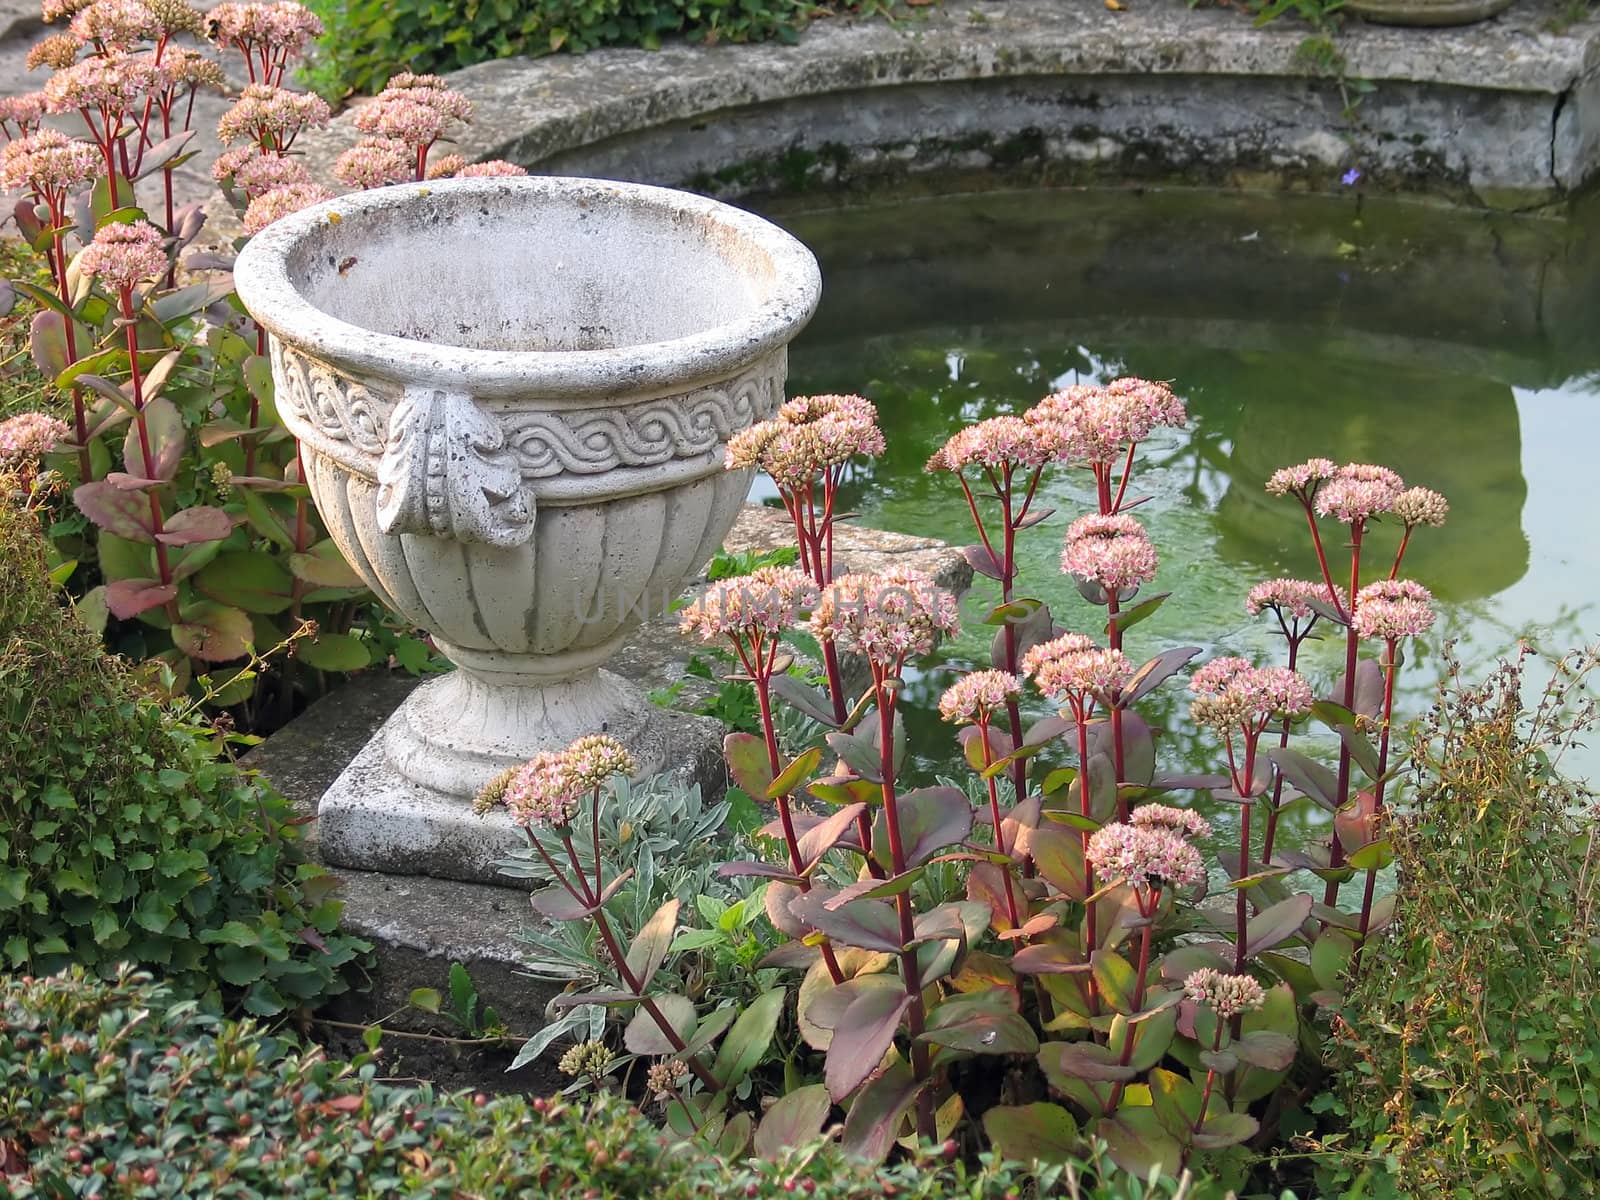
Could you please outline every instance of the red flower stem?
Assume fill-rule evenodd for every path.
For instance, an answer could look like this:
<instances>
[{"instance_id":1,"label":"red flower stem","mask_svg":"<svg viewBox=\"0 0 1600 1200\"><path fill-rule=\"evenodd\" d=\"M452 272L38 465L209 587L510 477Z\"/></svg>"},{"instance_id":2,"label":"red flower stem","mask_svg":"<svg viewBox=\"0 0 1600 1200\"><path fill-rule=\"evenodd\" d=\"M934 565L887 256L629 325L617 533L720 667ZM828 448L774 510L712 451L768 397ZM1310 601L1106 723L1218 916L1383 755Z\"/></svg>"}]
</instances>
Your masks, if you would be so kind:
<instances>
[{"instance_id":1,"label":"red flower stem","mask_svg":"<svg viewBox=\"0 0 1600 1200\"><path fill-rule=\"evenodd\" d=\"M1398 639L1387 639L1384 667L1385 679L1383 718L1380 734L1379 761L1379 775L1374 784L1374 817L1382 814L1389 752L1394 695L1397 672L1396 653ZM1358 954L1368 935L1375 892L1377 868L1368 868L1359 926Z\"/></svg>"},{"instance_id":2,"label":"red flower stem","mask_svg":"<svg viewBox=\"0 0 1600 1200\"><path fill-rule=\"evenodd\" d=\"M1013 469L1008 463L1003 469L1000 491L1003 509L1004 535L1003 540L1004 558L1001 564L1002 603L1012 603L1017 567L1015 553L1016 518L1013 514ZM1001 668L1014 675L1018 672L1018 639L1015 624L1008 616L1003 626L1004 659ZM1006 706L1013 753L1022 747L1024 736L1019 703L1013 698L1008 698ZM1027 761L1019 758L1010 768L1015 803L1020 804L1027 794ZM985 754L988 745L985 737Z\"/></svg>"},{"instance_id":3,"label":"red flower stem","mask_svg":"<svg viewBox=\"0 0 1600 1200\"><path fill-rule=\"evenodd\" d=\"M997 776L987 776L986 782L994 833L996 849L1002 855L1009 853L1005 843L1001 812L999 802ZM1009 864L1001 866L1006 894L1007 914L1013 928L1019 928L1022 924L1014 891L1011 868ZM984 767L989 767L992 763L987 721L977 722Z\"/></svg>"},{"instance_id":4,"label":"red flower stem","mask_svg":"<svg viewBox=\"0 0 1600 1200\"><path fill-rule=\"evenodd\" d=\"M1215 1068L1208 1068L1207 1078L1198 1115L1193 1127L1194 1131L1198 1133L1204 1123L1209 1102L1212 1095L1217 1074ZM1215 1053L1219 1050L1223 1026L1220 1017L1216 1020L1216 1026L1213 1039L1212 1052Z\"/></svg>"},{"instance_id":5,"label":"red flower stem","mask_svg":"<svg viewBox=\"0 0 1600 1200\"><path fill-rule=\"evenodd\" d=\"M591 823L593 857L595 878L594 887L596 896L603 890L603 871L600 834L599 830L600 820L600 787L595 787L592 794Z\"/></svg>"},{"instance_id":6,"label":"red flower stem","mask_svg":"<svg viewBox=\"0 0 1600 1200\"><path fill-rule=\"evenodd\" d=\"M1404 556L1408 547L1414 526L1407 525L1396 553L1388 578L1392 580L1396 579Z\"/></svg>"},{"instance_id":7,"label":"red flower stem","mask_svg":"<svg viewBox=\"0 0 1600 1200\"><path fill-rule=\"evenodd\" d=\"M996 555L976 505L975 499L965 478L961 473L957 472L956 475L967 503L982 545L989 555L992 562L998 566L1001 562L1000 557Z\"/></svg>"},{"instance_id":8,"label":"red flower stem","mask_svg":"<svg viewBox=\"0 0 1600 1200\"><path fill-rule=\"evenodd\" d=\"M1339 598L1337 590L1332 578L1311 501L1306 495L1299 495L1304 510L1325 585L1328 590L1330 602L1335 611L1345 617L1349 616Z\"/></svg>"},{"instance_id":9,"label":"red flower stem","mask_svg":"<svg viewBox=\"0 0 1600 1200\"><path fill-rule=\"evenodd\" d=\"M683 1056L686 1043L652 998L642 995L641 981L634 975L602 909L597 909L594 914L595 923L610 958L624 984L639 1000L641 1006L650 1016L676 1054L710 1092L720 1092L723 1086L696 1055Z\"/></svg>"},{"instance_id":10,"label":"red flower stem","mask_svg":"<svg viewBox=\"0 0 1600 1200\"><path fill-rule=\"evenodd\" d=\"M1354 701L1359 640L1353 625L1347 625L1345 672L1342 703L1346 709L1353 709ZM1352 617L1356 594L1359 590L1362 535L1364 531L1362 521L1351 525L1351 563L1349 595L1351 612L1347 615ZM1338 806L1342 808L1349 798L1351 757L1341 738L1337 776L1336 799ZM1336 826L1331 834L1330 867L1337 868L1343 866L1344 850ZM1330 908L1336 907L1341 886L1337 880L1329 880L1325 889L1324 903Z\"/></svg>"},{"instance_id":11,"label":"red flower stem","mask_svg":"<svg viewBox=\"0 0 1600 1200\"><path fill-rule=\"evenodd\" d=\"M52 229L57 230L52 236L52 243L47 256L62 304L70 310L70 290L67 284L67 258L63 235L58 231L65 220L60 200L48 197ZM79 387L75 383L70 390L75 438L79 448L77 452L80 482L90 482L93 471L88 445L87 413ZM77 362L75 321L68 315L63 320L68 366Z\"/></svg>"},{"instance_id":12,"label":"red flower stem","mask_svg":"<svg viewBox=\"0 0 1600 1200\"><path fill-rule=\"evenodd\" d=\"M1131 477L1135 453L1138 443L1130 442L1117 491L1108 512L1113 513L1120 511L1128 483Z\"/></svg>"},{"instance_id":13,"label":"red flower stem","mask_svg":"<svg viewBox=\"0 0 1600 1200\"><path fill-rule=\"evenodd\" d=\"M142 379L138 358L137 328L134 317L131 288L121 288L119 298L119 308L124 320L124 334L130 365L130 384L135 411L134 420L144 465L147 470L153 463L147 423L145 418ZM160 540L165 528L162 507L155 487L145 491L150 514L152 539L155 547L159 579L162 585L168 586L174 583L166 545ZM175 598L167 601L164 607L169 619L175 624L180 620Z\"/></svg>"},{"instance_id":14,"label":"red flower stem","mask_svg":"<svg viewBox=\"0 0 1600 1200\"><path fill-rule=\"evenodd\" d=\"M1092 808L1089 787L1089 759L1087 725L1088 712L1082 700L1072 700L1078 738L1080 813L1085 819L1090 817ZM1091 899L1085 903L1085 933L1084 960L1088 960L1098 945L1096 902ZM1089 895L1093 896L1095 889L1094 867L1086 860L1090 833L1086 828L1079 832L1085 855L1085 886ZM1098 1013L1098 988L1091 973L1089 977L1089 995L1091 1014Z\"/></svg>"},{"instance_id":15,"label":"red flower stem","mask_svg":"<svg viewBox=\"0 0 1600 1200\"><path fill-rule=\"evenodd\" d=\"M883 667L873 662L873 684L879 719L881 789L893 877L906 872L907 864L899 821L894 758L894 729L896 702L894 693L884 686L886 675ZM903 948L900 953L902 978L909 1000L907 1015L908 1030L911 1040L911 1061L915 1080L925 1084L929 1078L931 1062L929 1048L918 1040L925 1028L925 1013L915 948ZM931 1140L937 1133L932 1090L923 1086L918 1097L918 1132L920 1137ZM895 897L902 947L907 947L915 939L914 912L909 892L903 891Z\"/></svg>"},{"instance_id":16,"label":"red flower stem","mask_svg":"<svg viewBox=\"0 0 1600 1200\"><path fill-rule=\"evenodd\" d=\"M1140 947L1132 1009L1134 1014L1138 1014L1142 1008L1147 982L1153 918L1159 903L1159 886L1150 889L1148 902L1143 889L1135 888L1135 899L1144 922L1141 930ZM1119 1058L1120 1065L1127 1066L1131 1060L1138 1029L1130 1023L1126 1031L1124 1045ZM1103 1111L1108 1116L1117 1109L1125 1092L1125 1083L1117 1082Z\"/></svg>"},{"instance_id":17,"label":"red flower stem","mask_svg":"<svg viewBox=\"0 0 1600 1200\"><path fill-rule=\"evenodd\" d=\"M1261 862L1270 865L1274 844L1284 781L1282 772L1274 772L1274 784L1267 816ZM1286 626L1284 631L1288 641L1288 670L1295 670L1300 639L1292 636ZM1287 747L1291 734L1292 718L1284 717L1279 742L1279 748ZM1278 617L1282 626L1281 612Z\"/></svg>"},{"instance_id":18,"label":"red flower stem","mask_svg":"<svg viewBox=\"0 0 1600 1200\"><path fill-rule=\"evenodd\" d=\"M731 640L740 659L754 683L772 773L776 776L780 769L780 757L772 710L770 687L773 667L781 642L774 638L769 652L763 649L758 642L747 649L736 635ZM806 864L801 854L792 815L791 797L785 794L777 797L776 801L791 870L798 879L797 886L802 893L811 890L811 881L803 875ZM824 941L821 950L835 984L843 981L844 976L831 945Z\"/></svg>"}]
</instances>

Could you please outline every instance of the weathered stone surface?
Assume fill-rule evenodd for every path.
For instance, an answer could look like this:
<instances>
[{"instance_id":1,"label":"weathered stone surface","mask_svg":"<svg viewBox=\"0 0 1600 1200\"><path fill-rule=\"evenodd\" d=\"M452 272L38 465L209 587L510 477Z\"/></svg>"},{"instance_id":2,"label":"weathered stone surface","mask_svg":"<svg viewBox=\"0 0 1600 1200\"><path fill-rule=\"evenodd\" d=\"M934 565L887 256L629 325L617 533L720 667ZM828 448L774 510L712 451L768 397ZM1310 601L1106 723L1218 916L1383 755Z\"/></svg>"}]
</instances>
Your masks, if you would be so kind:
<instances>
[{"instance_id":1,"label":"weathered stone surface","mask_svg":"<svg viewBox=\"0 0 1600 1200\"><path fill-rule=\"evenodd\" d=\"M1099 5L990 0L974 6L946 5L895 25L879 20L817 22L793 47L774 44L706 47L672 43L657 51L607 49L582 56L492 61L458 72L451 82L477 103L477 117L460 148L471 156L508 158L538 170L687 185L723 195L760 195L809 184L866 184L918 172L1000 174L1047 182L1174 178L1245 186L1326 185L1357 161L1377 186L1444 191L1463 200L1531 203L1572 191L1595 170L1600 23L1591 19L1548 33L1563 10L1560 0L1525 0L1492 21L1454 29L1414 30L1350 23L1338 38L1349 76L1377 82L1351 123L1336 81L1310 78L1300 54L1306 30L1288 19L1257 28L1233 9L1190 9L1180 0L1144 0L1119 13ZM348 128L322 138L314 154L330 155L354 137Z\"/></svg>"}]
</instances>

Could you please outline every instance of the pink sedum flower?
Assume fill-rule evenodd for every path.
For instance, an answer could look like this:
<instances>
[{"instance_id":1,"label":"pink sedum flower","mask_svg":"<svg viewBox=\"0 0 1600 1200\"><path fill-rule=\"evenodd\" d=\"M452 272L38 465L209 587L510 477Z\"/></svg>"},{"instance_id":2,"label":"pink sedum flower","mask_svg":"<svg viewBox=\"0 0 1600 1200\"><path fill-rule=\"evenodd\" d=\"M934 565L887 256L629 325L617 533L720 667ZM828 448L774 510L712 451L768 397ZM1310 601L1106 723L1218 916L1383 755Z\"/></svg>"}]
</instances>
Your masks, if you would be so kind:
<instances>
[{"instance_id":1,"label":"pink sedum flower","mask_svg":"<svg viewBox=\"0 0 1600 1200\"><path fill-rule=\"evenodd\" d=\"M1131 446L1146 439L1157 426L1181 427L1188 420L1184 404L1165 383L1124 376L1104 386L1076 385L1046 397L1024 415L1024 420L1036 427L1056 459L1105 466L1121 462Z\"/></svg>"},{"instance_id":2,"label":"pink sedum flower","mask_svg":"<svg viewBox=\"0 0 1600 1200\"><path fill-rule=\"evenodd\" d=\"M509 811L514 822L524 827L547 826L564 829L570 822L585 794L567 770L564 753L543 751L515 771L505 785L501 801Z\"/></svg>"},{"instance_id":3,"label":"pink sedum flower","mask_svg":"<svg viewBox=\"0 0 1600 1200\"><path fill-rule=\"evenodd\" d=\"M459 170L458 176L463 178L484 177L526 177L529 173L527 169L503 160L488 160L481 162L468 164Z\"/></svg>"},{"instance_id":4,"label":"pink sedum flower","mask_svg":"<svg viewBox=\"0 0 1600 1200\"><path fill-rule=\"evenodd\" d=\"M1008 466L1036 467L1052 459L1051 444L1023 419L1016 416L998 416L964 428L951 437L928 461L926 470L960 472L972 466L999 470Z\"/></svg>"},{"instance_id":5,"label":"pink sedum flower","mask_svg":"<svg viewBox=\"0 0 1600 1200\"><path fill-rule=\"evenodd\" d=\"M59 441L68 435L68 427L62 420L37 412L26 412L0 422L0 471L32 468L43 455L50 452Z\"/></svg>"},{"instance_id":6,"label":"pink sedum flower","mask_svg":"<svg viewBox=\"0 0 1600 1200\"><path fill-rule=\"evenodd\" d=\"M1129 823L1137 828L1162 828L1193 838L1208 838L1213 830L1210 823L1196 811L1151 803L1136 807L1129 816Z\"/></svg>"},{"instance_id":7,"label":"pink sedum flower","mask_svg":"<svg viewBox=\"0 0 1600 1200\"><path fill-rule=\"evenodd\" d=\"M1360 524L1372 516L1390 511L1405 488L1400 476L1388 468L1367 464L1346 464L1318 490L1314 504L1318 514L1351 525Z\"/></svg>"},{"instance_id":8,"label":"pink sedum flower","mask_svg":"<svg viewBox=\"0 0 1600 1200\"><path fill-rule=\"evenodd\" d=\"M233 184L252 198L282 188L314 185L310 172L301 160L273 154L262 155L251 153L232 173Z\"/></svg>"},{"instance_id":9,"label":"pink sedum flower","mask_svg":"<svg viewBox=\"0 0 1600 1200\"><path fill-rule=\"evenodd\" d=\"M141 105L147 96L161 89L163 82L157 69L148 57L123 54L109 54L90 58L59 71L45 84L44 93L51 112L68 112L84 109L120 114Z\"/></svg>"},{"instance_id":10,"label":"pink sedum flower","mask_svg":"<svg viewBox=\"0 0 1600 1200\"><path fill-rule=\"evenodd\" d=\"M1031 679L1041 693L1059 702L1070 702L1077 708L1093 700L1110 705L1132 676L1134 666L1120 651L1101 648L1085 635L1069 633L1030 648L1024 655L1021 664L1023 674Z\"/></svg>"},{"instance_id":11,"label":"pink sedum flower","mask_svg":"<svg viewBox=\"0 0 1600 1200\"><path fill-rule=\"evenodd\" d=\"M1383 580L1363 587L1357 596L1352 626L1358 635L1364 638L1391 641L1424 633L1433 625L1435 618L1431 593L1421 584L1408 580Z\"/></svg>"},{"instance_id":12,"label":"pink sedum flower","mask_svg":"<svg viewBox=\"0 0 1600 1200\"><path fill-rule=\"evenodd\" d=\"M242 223L246 233L252 236L279 219L333 197L333 193L317 184L311 183L279 188L265 193L252 200L245 212Z\"/></svg>"},{"instance_id":13,"label":"pink sedum flower","mask_svg":"<svg viewBox=\"0 0 1600 1200\"><path fill-rule=\"evenodd\" d=\"M78 260L80 269L87 275L96 278L109 289L119 291L130 290L141 283L165 273L169 265L163 234L152 223L141 221L110 224L99 229L91 243L82 250Z\"/></svg>"},{"instance_id":14,"label":"pink sedum flower","mask_svg":"<svg viewBox=\"0 0 1600 1200\"><path fill-rule=\"evenodd\" d=\"M1143 526L1131 516L1089 514L1074 521L1068 529L1061 562L1063 571L1084 582L1099 584L1109 592L1118 595L1137 588L1154 577L1158 564L1157 553Z\"/></svg>"},{"instance_id":15,"label":"pink sedum flower","mask_svg":"<svg viewBox=\"0 0 1600 1200\"><path fill-rule=\"evenodd\" d=\"M1228 656L1210 660L1194 673L1188 688L1197 696L1191 706L1191 715L1197 724L1227 734L1240 727L1260 728L1273 717L1294 717L1310 712L1314 699L1309 683L1297 672L1284 668L1258 668L1241 658Z\"/></svg>"},{"instance_id":16,"label":"pink sedum flower","mask_svg":"<svg viewBox=\"0 0 1600 1200\"><path fill-rule=\"evenodd\" d=\"M1319 616L1312 603L1326 605L1336 602L1340 611L1348 611L1348 597L1342 588L1337 588L1334 597L1330 597L1328 586L1324 582L1280 578L1262 582L1251 588L1245 604L1246 612L1252 617L1270 609L1287 621L1310 621Z\"/></svg>"},{"instance_id":17,"label":"pink sedum flower","mask_svg":"<svg viewBox=\"0 0 1600 1200\"><path fill-rule=\"evenodd\" d=\"M415 173L416 155L404 142L391 138L366 137L338 157L333 168L334 174L341 182L358 189L367 189L413 180Z\"/></svg>"},{"instance_id":18,"label":"pink sedum flower","mask_svg":"<svg viewBox=\"0 0 1600 1200\"><path fill-rule=\"evenodd\" d=\"M356 113L354 123L361 132L401 141L414 149L431 145L449 132L455 124L470 122L474 108L467 98L449 89L440 76L403 73L393 77L383 91Z\"/></svg>"},{"instance_id":19,"label":"pink sedum flower","mask_svg":"<svg viewBox=\"0 0 1600 1200\"><path fill-rule=\"evenodd\" d=\"M89 4L91 0L42 0L41 7L41 16L43 21L48 24L54 23L66 18L70 18Z\"/></svg>"},{"instance_id":20,"label":"pink sedum flower","mask_svg":"<svg viewBox=\"0 0 1600 1200\"><path fill-rule=\"evenodd\" d=\"M1166 826L1117 823L1102 827L1089 838L1084 857L1103 879L1122 879L1138 890L1152 890L1168 883L1175 887L1193 886L1204 880L1205 874L1199 851L1178 831Z\"/></svg>"},{"instance_id":21,"label":"pink sedum flower","mask_svg":"<svg viewBox=\"0 0 1600 1200\"><path fill-rule=\"evenodd\" d=\"M73 16L69 28L72 35L85 43L94 43L102 47L126 51L143 41L153 41L162 34L162 26L155 14L139 0L94 0Z\"/></svg>"},{"instance_id":22,"label":"pink sedum flower","mask_svg":"<svg viewBox=\"0 0 1600 1200\"><path fill-rule=\"evenodd\" d=\"M793 398L782 405L773 419L757 423L729 438L724 465L731 470L758 468L768 473L782 489L801 489L825 473L837 469L857 457L877 457L886 447L877 422L877 411L870 401L856 395L820 395Z\"/></svg>"},{"instance_id":23,"label":"pink sedum flower","mask_svg":"<svg viewBox=\"0 0 1600 1200\"><path fill-rule=\"evenodd\" d=\"M821 592L804 572L791 567L765 567L745 575L720 581L712 585L681 613L680 626L684 632L708 642L729 636L739 637L754 634L776 634L800 624L817 603Z\"/></svg>"},{"instance_id":24,"label":"pink sedum flower","mask_svg":"<svg viewBox=\"0 0 1600 1200\"><path fill-rule=\"evenodd\" d=\"M1279 469L1270 476L1264 488L1270 494L1278 496L1291 495L1309 502L1325 481L1332 478L1338 470L1337 464L1326 458L1314 458L1295 466Z\"/></svg>"},{"instance_id":25,"label":"pink sedum flower","mask_svg":"<svg viewBox=\"0 0 1600 1200\"><path fill-rule=\"evenodd\" d=\"M43 39L29 49L26 59L26 68L31 71L43 67L55 71L65 70L75 64L84 47L78 39L69 33L59 33Z\"/></svg>"},{"instance_id":26,"label":"pink sedum flower","mask_svg":"<svg viewBox=\"0 0 1600 1200\"><path fill-rule=\"evenodd\" d=\"M1222 1020L1262 1008L1265 1003L1265 993L1260 983L1251 976L1228 974L1213 968L1203 968L1188 974L1184 984L1185 997L1195 1004L1209 1008Z\"/></svg>"},{"instance_id":27,"label":"pink sedum flower","mask_svg":"<svg viewBox=\"0 0 1600 1200\"><path fill-rule=\"evenodd\" d=\"M329 105L318 96L260 84L252 84L244 89L238 101L219 119L217 130L219 138L225 145L248 140L264 149L283 150L305 129L326 127L330 116Z\"/></svg>"},{"instance_id":28,"label":"pink sedum flower","mask_svg":"<svg viewBox=\"0 0 1600 1200\"><path fill-rule=\"evenodd\" d=\"M42 90L14 96L0 98L0 130L11 136L7 126L15 126L15 137L22 137L38 130L46 108L46 100Z\"/></svg>"},{"instance_id":29,"label":"pink sedum flower","mask_svg":"<svg viewBox=\"0 0 1600 1200\"><path fill-rule=\"evenodd\" d=\"M1445 523L1449 508L1448 502L1442 494L1427 488L1413 487L1404 491L1397 497L1391 510L1393 515L1409 529L1421 525L1441 528Z\"/></svg>"},{"instance_id":30,"label":"pink sedum flower","mask_svg":"<svg viewBox=\"0 0 1600 1200\"><path fill-rule=\"evenodd\" d=\"M631 775L637 766L633 756L618 740L606 735L598 734L578 738L563 753L563 768L572 784L584 792L592 792L614 777Z\"/></svg>"},{"instance_id":31,"label":"pink sedum flower","mask_svg":"<svg viewBox=\"0 0 1600 1200\"><path fill-rule=\"evenodd\" d=\"M986 724L991 715L1003 709L1020 695L1021 681L1015 674L997 670L984 670L969 674L947 689L941 697L939 704L940 715L945 721L957 724Z\"/></svg>"},{"instance_id":32,"label":"pink sedum flower","mask_svg":"<svg viewBox=\"0 0 1600 1200\"><path fill-rule=\"evenodd\" d=\"M88 142L71 138L53 129L43 129L8 142L0 151L0 187L7 191L27 192L43 197L59 197L94 179L103 162L98 148Z\"/></svg>"},{"instance_id":33,"label":"pink sedum flower","mask_svg":"<svg viewBox=\"0 0 1600 1200\"><path fill-rule=\"evenodd\" d=\"M909 656L928 654L942 635L954 635L960 629L955 598L921 572L900 568L881 574L848 574L834 581L821 596L811 618L811 631L820 640L832 640L846 650L857 651L881 668L898 669Z\"/></svg>"}]
</instances>

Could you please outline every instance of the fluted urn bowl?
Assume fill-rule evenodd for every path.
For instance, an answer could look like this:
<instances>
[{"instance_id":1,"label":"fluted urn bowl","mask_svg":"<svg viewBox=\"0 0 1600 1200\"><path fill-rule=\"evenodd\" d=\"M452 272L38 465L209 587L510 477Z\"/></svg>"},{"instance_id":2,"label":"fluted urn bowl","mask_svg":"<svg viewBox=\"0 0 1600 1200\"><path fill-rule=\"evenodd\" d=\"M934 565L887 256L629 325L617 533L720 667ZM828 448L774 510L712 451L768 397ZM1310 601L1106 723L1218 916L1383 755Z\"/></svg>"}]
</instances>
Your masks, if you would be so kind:
<instances>
[{"instance_id":1,"label":"fluted urn bowl","mask_svg":"<svg viewBox=\"0 0 1600 1200\"><path fill-rule=\"evenodd\" d=\"M644 615L661 611L713 554L735 519L750 480L722 468L727 438L773 413L782 400L787 346L812 315L821 289L816 261L800 243L768 222L718 202L667 189L583 179L477 178L394 186L330 200L278 221L252 239L237 260L236 287L249 313L268 330L278 413L299 442L307 485L342 554L386 605L427 632L458 669L416 690L384 731L388 762L411 782L466 798L506 766L600 729L637 744L652 711L642 694L601 668ZM644 750L640 773L664 766L661 748Z\"/></svg>"}]
</instances>

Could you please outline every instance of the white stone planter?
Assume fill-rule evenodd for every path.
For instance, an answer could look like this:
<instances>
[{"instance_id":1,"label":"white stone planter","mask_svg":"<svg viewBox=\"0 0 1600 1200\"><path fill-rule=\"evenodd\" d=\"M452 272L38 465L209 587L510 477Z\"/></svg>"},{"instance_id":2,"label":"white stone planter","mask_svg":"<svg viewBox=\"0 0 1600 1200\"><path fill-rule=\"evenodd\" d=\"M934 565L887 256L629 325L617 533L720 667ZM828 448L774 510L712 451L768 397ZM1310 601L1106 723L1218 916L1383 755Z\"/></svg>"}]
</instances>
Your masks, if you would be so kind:
<instances>
[{"instance_id":1,"label":"white stone planter","mask_svg":"<svg viewBox=\"0 0 1600 1200\"><path fill-rule=\"evenodd\" d=\"M279 414L300 443L306 478L320 514L346 558L384 603L430 633L458 670L418 688L322 800L319 828L325 858L345 865L485 878L510 839L477 835L469 798L501 769L603 729L633 747L643 775L670 765L659 713L637 689L600 668L644 616L663 609L715 551L736 517L750 481L721 467L727 437L774 412L783 395L787 345L813 314L821 287L816 261L800 243L768 222L718 202L670 190L589 179L460 179L379 189L326 202L275 223L247 244L234 272L241 300L268 332Z\"/></svg>"}]
</instances>

